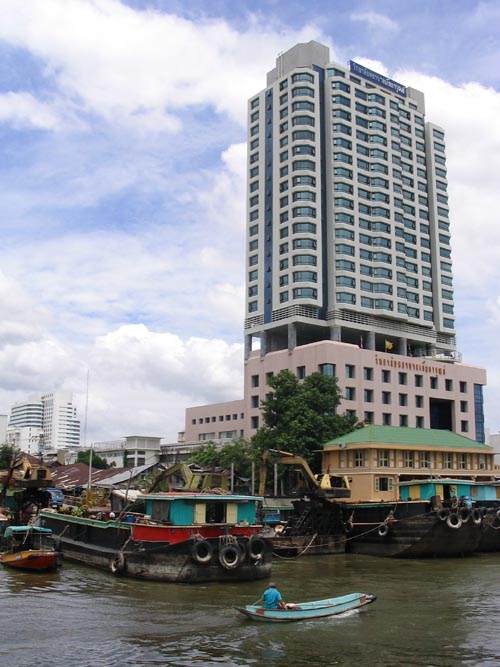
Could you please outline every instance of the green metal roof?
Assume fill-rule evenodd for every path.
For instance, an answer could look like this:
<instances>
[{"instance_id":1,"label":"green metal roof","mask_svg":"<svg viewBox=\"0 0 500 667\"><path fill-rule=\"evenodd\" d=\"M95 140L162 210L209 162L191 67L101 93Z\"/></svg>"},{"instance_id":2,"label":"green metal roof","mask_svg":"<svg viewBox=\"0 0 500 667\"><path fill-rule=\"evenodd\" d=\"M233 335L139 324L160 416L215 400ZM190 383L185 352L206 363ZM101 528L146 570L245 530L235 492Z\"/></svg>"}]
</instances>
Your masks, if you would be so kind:
<instances>
[{"instance_id":1,"label":"green metal roof","mask_svg":"<svg viewBox=\"0 0 500 667\"><path fill-rule=\"evenodd\" d=\"M487 452L492 451L492 447L449 431L438 429L428 429L386 426L368 425L327 442L322 447L338 446L343 443L347 445L354 444L386 444L422 446L449 447L460 449L475 449Z\"/></svg>"}]
</instances>

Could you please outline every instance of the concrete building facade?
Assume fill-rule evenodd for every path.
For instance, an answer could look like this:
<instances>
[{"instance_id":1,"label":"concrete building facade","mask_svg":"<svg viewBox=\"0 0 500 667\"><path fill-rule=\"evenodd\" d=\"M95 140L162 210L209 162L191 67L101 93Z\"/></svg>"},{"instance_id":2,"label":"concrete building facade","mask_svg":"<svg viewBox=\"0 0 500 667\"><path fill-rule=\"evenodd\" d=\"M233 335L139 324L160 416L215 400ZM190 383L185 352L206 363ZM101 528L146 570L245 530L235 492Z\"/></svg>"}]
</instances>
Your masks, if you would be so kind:
<instances>
[{"instance_id":1,"label":"concrete building facade","mask_svg":"<svg viewBox=\"0 0 500 667\"><path fill-rule=\"evenodd\" d=\"M128 436L120 440L103 442L93 443L92 447L95 452L110 464L114 463L117 468L125 467L130 468L152 465L158 463L160 459L161 449L161 437L141 436Z\"/></svg>"},{"instance_id":2,"label":"concrete building facade","mask_svg":"<svg viewBox=\"0 0 500 667\"><path fill-rule=\"evenodd\" d=\"M286 367L301 378L315 370L337 377L343 393L342 410L351 410L368 423L450 430L484 443L483 388L486 382L485 370L465 365L456 347L450 223L444 130L426 119L424 94L351 61L348 68L330 61L328 48L315 42L297 45L277 58L276 67L267 74L267 87L248 101L247 221L245 351L245 373L241 431L249 438L260 425L260 405L268 390L266 379ZM187 410L185 441L198 441L223 409L220 405Z\"/></svg>"}]
</instances>

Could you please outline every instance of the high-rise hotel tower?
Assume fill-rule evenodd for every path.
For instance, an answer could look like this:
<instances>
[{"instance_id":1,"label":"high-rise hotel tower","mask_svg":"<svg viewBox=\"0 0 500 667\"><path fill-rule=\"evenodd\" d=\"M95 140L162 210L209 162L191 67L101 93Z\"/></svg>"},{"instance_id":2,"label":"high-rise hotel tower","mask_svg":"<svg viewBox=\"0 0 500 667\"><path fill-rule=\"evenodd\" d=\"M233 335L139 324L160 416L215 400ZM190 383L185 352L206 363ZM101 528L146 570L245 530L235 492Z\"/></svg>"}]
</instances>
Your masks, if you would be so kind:
<instances>
[{"instance_id":1,"label":"high-rise hotel tower","mask_svg":"<svg viewBox=\"0 0 500 667\"><path fill-rule=\"evenodd\" d=\"M315 41L297 45L277 58L276 67L267 75L267 87L248 101L247 289L245 327L245 398L230 420L221 405L187 410L186 437L203 440L218 436L218 421L240 422L238 435L250 436L260 424L260 402L266 395L266 378L286 367L301 377L317 370L337 377L343 393L342 409L355 411L360 419L378 424L448 429L484 442L483 395L485 370L464 365L456 349L450 231L444 130L426 119L424 94L351 61L348 68L330 62L329 49Z\"/></svg>"},{"instance_id":2,"label":"high-rise hotel tower","mask_svg":"<svg viewBox=\"0 0 500 667\"><path fill-rule=\"evenodd\" d=\"M359 344L366 349L385 351L387 341L400 354L426 355L438 349L449 354L455 350L452 275L444 131L425 120L424 94L388 79L351 61L349 69L329 63L329 49L318 43L299 44L279 57L276 68L268 74L268 87L250 100L249 107L247 294L246 337L259 336L264 353L323 339Z\"/></svg>"}]
</instances>

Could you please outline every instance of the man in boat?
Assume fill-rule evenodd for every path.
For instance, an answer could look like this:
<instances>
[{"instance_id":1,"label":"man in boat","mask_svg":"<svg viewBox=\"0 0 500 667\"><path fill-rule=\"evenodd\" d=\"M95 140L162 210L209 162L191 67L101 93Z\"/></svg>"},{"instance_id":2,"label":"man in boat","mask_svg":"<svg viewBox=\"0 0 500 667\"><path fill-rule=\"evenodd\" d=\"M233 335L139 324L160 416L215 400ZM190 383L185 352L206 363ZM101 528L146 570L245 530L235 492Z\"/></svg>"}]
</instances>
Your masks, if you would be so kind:
<instances>
[{"instance_id":1,"label":"man in boat","mask_svg":"<svg viewBox=\"0 0 500 667\"><path fill-rule=\"evenodd\" d=\"M268 588L264 592L261 599L264 603L264 609L284 609L285 605L283 601L280 593L277 589L275 583L269 583Z\"/></svg>"}]
</instances>

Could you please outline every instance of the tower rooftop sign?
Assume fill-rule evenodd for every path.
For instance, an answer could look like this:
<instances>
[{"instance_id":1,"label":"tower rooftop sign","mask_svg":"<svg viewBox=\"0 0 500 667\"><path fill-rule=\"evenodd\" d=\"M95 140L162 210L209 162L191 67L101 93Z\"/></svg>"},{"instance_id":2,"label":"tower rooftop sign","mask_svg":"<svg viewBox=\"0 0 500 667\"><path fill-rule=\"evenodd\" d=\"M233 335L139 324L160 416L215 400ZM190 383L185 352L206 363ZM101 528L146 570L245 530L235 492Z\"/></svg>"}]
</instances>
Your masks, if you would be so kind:
<instances>
[{"instance_id":1,"label":"tower rooftop sign","mask_svg":"<svg viewBox=\"0 0 500 667\"><path fill-rule=\"evenodd\" d=\"M388 78L365 67L353 61L350 61L350 71L355 74L373 82L382 87L391 91L392 92L405 97L407 93L406 86Z\"/></svg>"}]
</instances>

